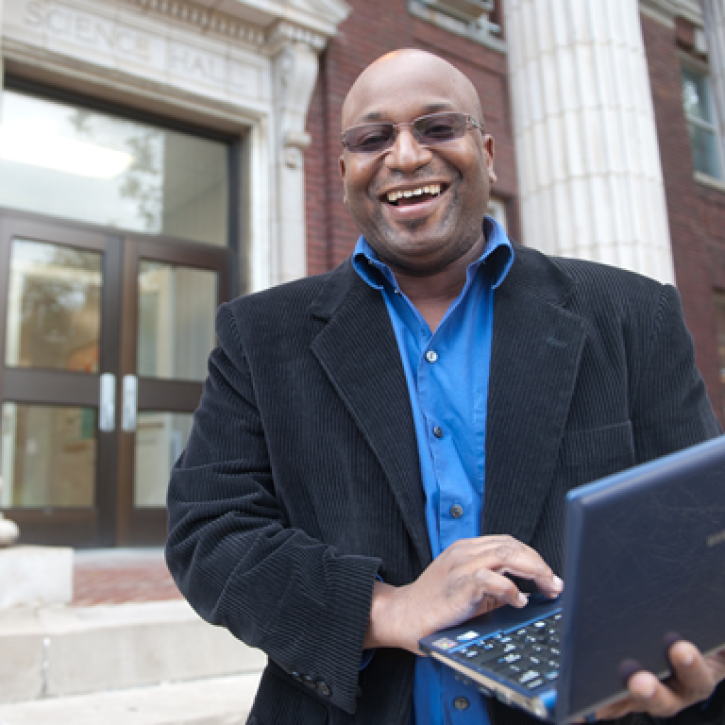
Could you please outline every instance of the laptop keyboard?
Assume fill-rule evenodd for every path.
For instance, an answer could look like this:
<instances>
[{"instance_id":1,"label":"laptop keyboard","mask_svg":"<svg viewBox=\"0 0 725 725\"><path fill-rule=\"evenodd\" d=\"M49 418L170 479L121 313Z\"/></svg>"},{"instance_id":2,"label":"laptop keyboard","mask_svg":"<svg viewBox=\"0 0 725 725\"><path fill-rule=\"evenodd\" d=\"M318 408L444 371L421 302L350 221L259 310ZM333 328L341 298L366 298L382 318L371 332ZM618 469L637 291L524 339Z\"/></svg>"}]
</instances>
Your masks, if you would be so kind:
<instances>
[{"instance_id":1,"label":"laptop keyboard","mask_svg":"<svg viewBox=\"0 0 725 725\"><path fill-rule=\"evenodd\" d=\"M561 613L558 612L524 626L477 640L463 648L452 653L452 656L467 663L493 672L530 690L557 679L560 660L560 629Z\"/></svg>"}]
</instances>

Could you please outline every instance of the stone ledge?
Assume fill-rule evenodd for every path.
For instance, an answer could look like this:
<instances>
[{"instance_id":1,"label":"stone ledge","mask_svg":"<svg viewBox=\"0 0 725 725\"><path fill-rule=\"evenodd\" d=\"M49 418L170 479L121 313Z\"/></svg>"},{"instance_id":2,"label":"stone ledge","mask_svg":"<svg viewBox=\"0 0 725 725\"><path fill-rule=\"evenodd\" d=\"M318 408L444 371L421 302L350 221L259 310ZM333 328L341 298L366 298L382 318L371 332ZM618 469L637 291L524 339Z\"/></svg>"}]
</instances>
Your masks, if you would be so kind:
<instances>
[{"instance_id":1,"label":"stone ledge","mask_svg":"<svg viewBox=\"0 0 725 725\"><path fill-rule=\"evenodd\" d=\"M174 601L85 608L56 607L33 610L14 609L0 613L0 683L0 704L156 685L160 683L260 672L267 661L263 653L244 645L226 631L203 622L184 601Z\"/></svg>"},{"instance_id":2,"label":"stone ledge","mask_svg":"<svg viewBox=\"0 0 725 725\"><path fill-rule=\"evenodd\" d=\"M37 607L70 603L72 598L73 568L73 549L64 547L16 546L6 549L0 549L0 610L16 607Z\"/></svg>"},{"instance_id":3,"label":"stone ledge","mask_svg":"<svg viewBox=\"0 0 725 725\"><path fill-rule=\"evenodd\" d=\"M242 725L246 722L259 682L259 674L248 674L239 676L201 680L177 684L166 684L155 687L137 688L122 691L44 700L13 705L0 706L0 724L5 725L47 725L59 723L71 723L75 725L192 725Z\"/></svg>"}]
</instances>

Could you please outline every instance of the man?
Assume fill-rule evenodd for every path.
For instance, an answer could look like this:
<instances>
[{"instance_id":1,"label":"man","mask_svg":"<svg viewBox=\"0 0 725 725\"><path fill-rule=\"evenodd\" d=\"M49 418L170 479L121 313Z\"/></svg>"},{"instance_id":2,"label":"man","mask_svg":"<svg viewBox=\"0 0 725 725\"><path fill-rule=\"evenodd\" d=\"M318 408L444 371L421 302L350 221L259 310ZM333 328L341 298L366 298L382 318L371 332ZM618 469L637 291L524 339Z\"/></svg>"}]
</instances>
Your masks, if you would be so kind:
<instances>
[{"instance_id":1,"label":"man","mask_svg":"<svg viewBox=\"0 0 725 725\"><path fill-rule=\"evenodd\" d=\"M335 271L235 301L221 308L218 319L219 348L211 356L209 377L186 452L176 466L169 493L169 565L182 591L201 615L270 655L249 723L359 723L399 725L444 723L531 723L529 715L486 700L418 653L418 638L505 603L524 607L527 599L515 583L555 596L560 590L564 494L572 487L719 434L719 428L708 404L674 289L632 274L584 262L551 259L511 244L493 220L483 220L495 167L493 138L485 134L479 101L471 82L445 61L422 51L400 51L381 58L359 77L344 103L341 168L346 202L362 234L352 258ZM638 711L666 717L681 711L680 722L720 722L722 688L710 697L725 673L725 657L704 658L690 643L678 642L669 653L677 677L665 684L643 671L629 679L630 697L599 715L612 717Z\"/></svg>"}]
</instances>

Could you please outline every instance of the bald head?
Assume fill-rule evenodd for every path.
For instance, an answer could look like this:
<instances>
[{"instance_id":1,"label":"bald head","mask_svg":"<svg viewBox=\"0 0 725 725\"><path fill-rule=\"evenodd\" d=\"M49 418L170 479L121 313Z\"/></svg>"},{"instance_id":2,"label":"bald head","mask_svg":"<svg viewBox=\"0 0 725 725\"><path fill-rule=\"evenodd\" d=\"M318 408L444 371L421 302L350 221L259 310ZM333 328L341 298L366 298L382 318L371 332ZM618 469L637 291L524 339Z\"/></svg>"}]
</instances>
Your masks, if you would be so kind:
<instances>
[{"instance_id":1,"label":"bald head","mask_svg":"<svg viewBox=\"0 0 725 725\"><path fill-rule=\"evenodd\" d=\"M416 49L404 49L388 53L372 63L360 74L348 93L342 108L342 129L347 128L352 125L374 119L368 117L361 119L361 109L369 110L374 104L376 97L385 100L388 95L403 92L410 88L409 78L428 79L432 82L444 84L449 91L450 99L458 106L464 106L458 109L469 113L483 125L484 119L479 97L470 79L454 66L445 60L429 52ZM366 114L373 117L374 112Z\"/></svg>"}]
</instances>

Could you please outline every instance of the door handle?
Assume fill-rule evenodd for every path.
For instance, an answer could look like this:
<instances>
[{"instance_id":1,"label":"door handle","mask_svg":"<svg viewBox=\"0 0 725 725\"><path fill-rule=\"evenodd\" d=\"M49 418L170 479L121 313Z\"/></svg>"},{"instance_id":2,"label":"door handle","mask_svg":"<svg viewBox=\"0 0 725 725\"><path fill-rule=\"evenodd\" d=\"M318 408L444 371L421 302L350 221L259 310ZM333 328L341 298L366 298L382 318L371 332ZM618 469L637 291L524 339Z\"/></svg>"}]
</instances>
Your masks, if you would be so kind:
<instances>
[{"instance_id":1,"label":"door handle","mask_svg":"<svg viewBox=\"0 0 725 725\"><path fill-rule=\"evenodd\" d=\"M115 428L116 385L116 380L115 375L109 373L105 373L100 376L99 428L101 432L113 432Z\"/></svg>"},{"instance_id":2,"label":"door handle","mask_svg":"<svg viewBox=\"0 0 725 725\"><path fill-rule=\"evenodd\" d=\"M123 378L123 396L122 419L122 431L131 433L135 432L137 419L137 378L133 375L125 375Z\"/></svg>"}]
</instances>

